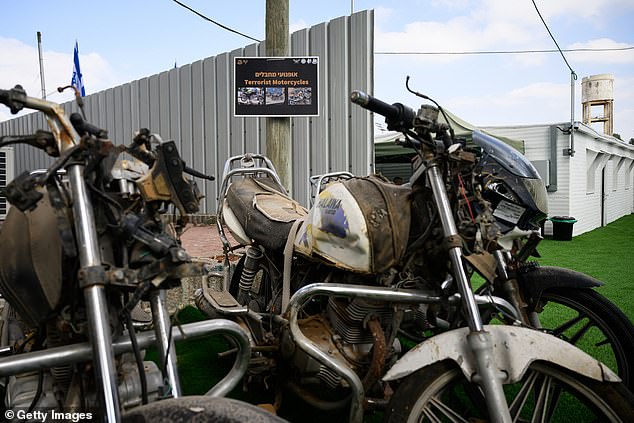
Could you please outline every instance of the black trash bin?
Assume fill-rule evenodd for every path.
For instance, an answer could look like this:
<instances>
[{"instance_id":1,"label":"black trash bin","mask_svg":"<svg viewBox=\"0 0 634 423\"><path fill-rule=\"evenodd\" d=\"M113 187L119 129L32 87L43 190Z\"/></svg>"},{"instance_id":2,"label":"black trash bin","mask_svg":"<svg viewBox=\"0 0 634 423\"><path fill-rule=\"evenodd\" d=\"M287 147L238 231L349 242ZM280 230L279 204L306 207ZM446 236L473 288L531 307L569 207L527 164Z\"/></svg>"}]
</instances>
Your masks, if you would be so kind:
<instances>
[{"instance_id":1,"label":"black trash bin","mask_svg":"<svg viewBox=\"0 0 634 423\"><path fill-rule=\"evenodd\" d=\"M554 216L549 219L553 224L553 240L570 241L572 238L573 226L577 221L574 217L566 216Z\"/></svg>"}]
</instances>

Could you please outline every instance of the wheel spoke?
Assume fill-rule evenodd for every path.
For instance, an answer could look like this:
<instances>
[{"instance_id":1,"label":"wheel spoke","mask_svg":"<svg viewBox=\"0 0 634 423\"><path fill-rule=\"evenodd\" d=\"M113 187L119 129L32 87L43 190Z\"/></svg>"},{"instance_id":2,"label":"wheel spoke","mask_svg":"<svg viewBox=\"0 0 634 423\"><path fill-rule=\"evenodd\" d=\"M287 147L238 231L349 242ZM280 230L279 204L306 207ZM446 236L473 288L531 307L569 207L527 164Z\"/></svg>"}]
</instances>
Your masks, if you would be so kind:
<instances>
[{"instance_id":1,"label":"wheel spoke","mask_svg":"<svg viewBox=\"0 0 634 423\"><path fill-rule=\"evenodd\" d=\"M589 321L579 329L575 334L571 336L569 342L574 345L588 332L588 330L594 326L591 320L587 320Z\"/></svg>"},{"instance_id":2,"label":"wheel spoke","mask_svg":"<svg viewBox=\"0 0 634 423\"><path fill-rule=\"evenodd\" d=\"M450 422L461 423L468 423L469 421L465 419L459 414L441 401L437 397L431 398L431 406L435 406L438 410L444 417L448 418Z\"/></svg>"},{"instance_id":3,"label":"wheel spoke","mask_svg":"<svg viewBox=\"0 0 634 423\"><path fill-rule=\"evenodd\" d=\"M555 336L559 336L563 334L564 332L572 327L581 321L586 317L580 314L576 317L565 322L556 328L552 330L552 332Z\"/></svg>"},{"instance_id":4,"label":"wheel spoke","mask_svg":"<svg viewBox=\"0 0 634 423\"><path fill-rule=\"evenodd\" d=\"M423 409L423 413L427 419L429 419L430 422L435 423L442 423L442 420L434 414L434 413L429 407L425 407L427 408Z\"/></svg>"},{"instance_id":5,"label":"wheel spoke","mask_svg":"<svg viewBox=\"0 0 634 423\"><path fill-rule=\"evenodd\" d=\"M538 386L535 386L536 390L536 402L531 419L531 423L542 423L547 422L547 416L549 409L549 399L553 386L552 378L548 376L544 376Z\"/></svg>"},{"instance_id":6,"label":"wheel spoke","mask_svg":"<svg viewBox=\"0 0 634 423\"><path fill-rule=\"evenodd\" d=\"M552 390L548 404L547 408L545 409L546 413L545 412L546 421L551 421L554 415L557 406L561 397L563 389L556 383Z\"/></svg>"},{"instance_id":7,"label":"wheel spoke","mask_svg":"<svg viewBox=\"0 0 634 423\"><path fill-rule=\"evenodd\" d=\"M526 376L519 391L513 400L509 407L509 411L514 422L518 421L520 417L521 412L526 404L535 385L537 381L538 375L536 372L532 372Z\"/></svg>"}]
</instances>

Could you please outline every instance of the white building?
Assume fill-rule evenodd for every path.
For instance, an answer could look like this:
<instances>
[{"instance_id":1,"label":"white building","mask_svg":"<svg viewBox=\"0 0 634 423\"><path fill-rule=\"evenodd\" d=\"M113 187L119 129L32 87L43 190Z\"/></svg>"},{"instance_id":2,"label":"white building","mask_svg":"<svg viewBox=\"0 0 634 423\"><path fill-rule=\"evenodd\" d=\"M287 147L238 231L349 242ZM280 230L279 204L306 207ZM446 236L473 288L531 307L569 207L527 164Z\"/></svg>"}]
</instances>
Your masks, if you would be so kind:
<instances>
[{"instance_id":1,"label":"white building","mask_svg":"<svg viewBox=\"0 0 634 423\"><path fill-rule=\"evenodd\" d=\"M525 155L538 169L548 188L549 216L570 216L578 220L573 227L573 237L605 225L623 216L634 212L634 147L614 137L599 133L583 123L575 123L573 145L571 147L570 122L557 124L483 127L489 133L524 141ZM552 234L552 224L548 221L545 228L545 235ZM572 147L574 155L568 154Z\"/></svg>"}]
</instances>

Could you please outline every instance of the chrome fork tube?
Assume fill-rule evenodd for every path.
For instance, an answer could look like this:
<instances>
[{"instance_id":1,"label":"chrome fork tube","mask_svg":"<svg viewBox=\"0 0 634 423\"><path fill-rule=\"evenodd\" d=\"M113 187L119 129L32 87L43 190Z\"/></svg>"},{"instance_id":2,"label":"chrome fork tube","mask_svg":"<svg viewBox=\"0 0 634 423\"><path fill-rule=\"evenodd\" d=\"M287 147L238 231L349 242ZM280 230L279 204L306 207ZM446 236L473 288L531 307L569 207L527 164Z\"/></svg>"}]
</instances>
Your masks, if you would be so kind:
<instances>
[{"instance_id":1,"label":"chrome fork tube","mask_svg":"<svg viewBox=\"0 0 634 423\"><path fill-rule=\"evenodd\" d=\"M483 324L469 280L464 269L462 250L460 246L454 246L449 249L450 258L459 290L462 297L469 328L473 331L483 331ZM427 174L442 223L445 238L457 238L459 235L453 216L451 206L446 191L443 178L437 166L432 165L427 170Z\"/></svg>"},{"instance_id":2,"label":"chrome fork tube","mask_svg":"<svg viewBox=\"0 0 634 423\"><path fill-rule=\"evenodd\" d=\"M473 376L473 380L481 385L484 391L489 414L493 422L507 423L512 421L502 384L505 375L496 368L494 360L491 334L485 331L482 320L471 285L464 268L462 249L458 242L459 236L446 190L443 176L436 165L431 165L426 171L442 223L445 238L450 244L449 254L458 288L463 300L463 307L471 333L468 337L468 341L477 362L477 374Z\"/></svg>"},{"instance_id":3,"label":"chrome fork tube","mask_svg":"<svg viewBox=\"0 0 634 423\"><path fill-rule=\"evenodd\" d=\"M108 308L105 290L105 279L91 276L102 274L100 250L96 230L93 211L83 174L84 165L73 165L68 168L68 172L73 201L74 219L80 265L80 280L84 294L90 339L92 347L95 372L97 393L103 405L105 417L108 422L117 422L121 420L117 381L111 335Z\"/></svg>"},{"instance_id":4,"label":"chrome fork tube","mask_svg":"<svg viewBox=\"0 0 634 423\"><path fill-rule=\"evenodd\" d=\"M171 329L170 318L165 303L165 290L154 290L150 296L150 301L154 322L154 328L157 342L156 346L158 350L160 362L165 366L165 382L169 384L171 396L177 398L181 396L181 388L177 368L176 354L174 340L169 336Z\"/></svg>"}]
</instances>

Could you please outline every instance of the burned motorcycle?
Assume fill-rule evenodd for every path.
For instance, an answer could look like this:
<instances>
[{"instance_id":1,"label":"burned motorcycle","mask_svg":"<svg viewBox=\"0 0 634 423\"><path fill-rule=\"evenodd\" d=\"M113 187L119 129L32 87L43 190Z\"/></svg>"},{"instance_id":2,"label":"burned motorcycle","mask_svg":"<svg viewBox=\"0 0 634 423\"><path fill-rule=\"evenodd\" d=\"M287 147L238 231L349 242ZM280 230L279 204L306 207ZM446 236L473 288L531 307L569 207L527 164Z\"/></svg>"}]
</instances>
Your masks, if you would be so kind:
<instances>
[{"instance_id":1,"label":"burned motorcycle","mask_svg":"<svg viewBox=\"0 0 634 423\"><path fill-rule=\"evenodd\" d=\"M2 314L0 372L6 410L20 419L19 411L48 410L65 419L76 421L81 415L111 422L121 421L123 415L133 420L142 418L165 421L175 417L201 419L211 421L229 416L235 421L282 421L276 417L247 404L218 397L225 395L241 380L248 363L250 347L247 336L237 324L226 319L185 325L173 331L164 299L165 289L179 284L182 277L205 275L208 271L204 264L193 262L174 236L167 231L161 215L172 204L182 215L197 211L200 195L193 180L185 177L183 173L202 176L185 165L173 140L165 142L147 130L141 130L130 146L116 146L107 137L107 132L85 122L79 113L72 114L69 119L59 105L28 96L19 85L10 90L0 90L0 101L16 113L24 108L39 110L46 115L50 131L39 131L32 135L1 136L0 146L22 143L41 149L56 159L48 169L40 172L23 172L6 187L6 196L12 206L0 231L0 290L5 301ZM186 336L191 339L212 333L222 334L230 338L237 351L237 358L231 371L204 397L182 397L173 342ZM131 314L141 299L151 302L151 331L136 333ZM156 345L160 361L159 365L143 359L142 351Z\"/></svg>"},{"instance_id":2,"label":"burned motorcycle","mask_svg":"<svg viewBox=\"0 0 634 423\"><path fill-rule=\"evenodd\" d=\"M225 246L225 286L208 286L199 292L198 306L211 316L232 318L249 332L254 353L245 383L254 387L259 381L273 387L272 379L319 410L348 410L350 422L362 422L365 409L383 409L386 421L551 421L572 411L603 421L626 421L633 418L632 395L614 372L572 345L534 328L539 305L520 295L535 292L534 300L549 287L547 282L537 283L533 292L524 286L554 270L543 270L525 263L537 244L536 231L546 212L546 191L534 168L523 156L504 147L498 140L476 131L470 143L455 139L450 127L439 120L440 106L423 105L417 113L400 103L390 105L360 92L353 92L352 101L385 117L389 128L404 133L405 143L418 153L418 167L408 184L397 186L375 177L349 178L326 185L308 211L288 196L268 158L252 153L230 158L225 166L218 210L218 230ZM228 254L245 246L245 253L232 273ZM495 313L514 325L484 325ZM475 295L471 278L477 272L486 282ZM230 244L224 226L239 244Z\"/></svg>"}]
</instances>

